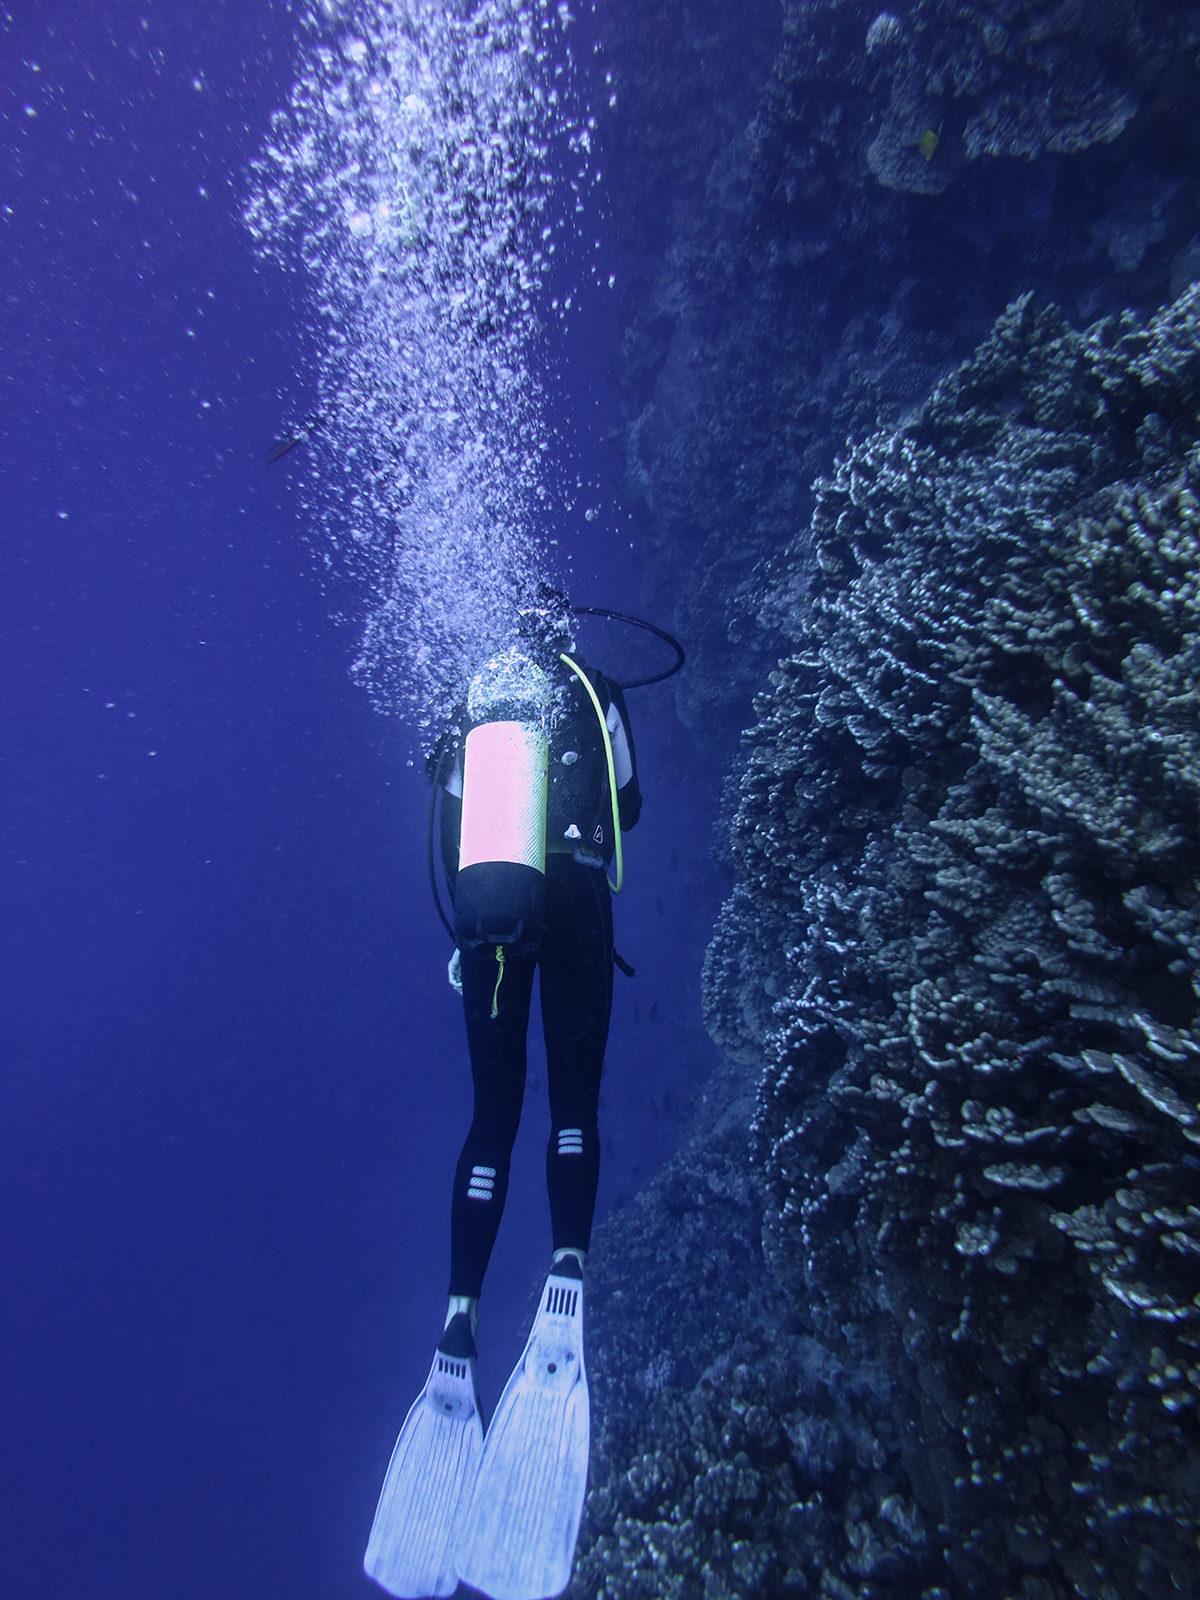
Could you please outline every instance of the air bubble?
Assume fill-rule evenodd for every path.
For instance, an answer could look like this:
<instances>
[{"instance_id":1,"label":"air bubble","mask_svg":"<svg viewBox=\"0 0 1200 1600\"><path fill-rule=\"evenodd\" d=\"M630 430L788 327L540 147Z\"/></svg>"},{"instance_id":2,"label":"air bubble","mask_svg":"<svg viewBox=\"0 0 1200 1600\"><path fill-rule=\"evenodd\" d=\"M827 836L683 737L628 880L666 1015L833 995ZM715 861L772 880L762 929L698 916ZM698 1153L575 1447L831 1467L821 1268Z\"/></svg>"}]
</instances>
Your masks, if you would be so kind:
<instances>
[{"instance_id":1,"label":"air bubble","mask_svg":"<svg viewBox=\"0 0 1200 1600\"><path fill-rule=\"evenodd\" d=\"M286 109L276 115L255 172L245 219L261 253L291 271L303 265L319 348L317 380L323 423L307 446L315 465L300 487L318 546L349 566L367 598L355 673L381 709L404 713L434 740L481 662L508 643L520 606L552 569L538 529L549 496L544 393L538 375L547 318L543 250L569 214L564 152L580 124L554 65L568 59L558 10L546 0L482 0L467 16L440 0L308 0L299 35L310 40ZM549 103L552 81L560 84L559 106Z\"/></svg>"}]
</instances>

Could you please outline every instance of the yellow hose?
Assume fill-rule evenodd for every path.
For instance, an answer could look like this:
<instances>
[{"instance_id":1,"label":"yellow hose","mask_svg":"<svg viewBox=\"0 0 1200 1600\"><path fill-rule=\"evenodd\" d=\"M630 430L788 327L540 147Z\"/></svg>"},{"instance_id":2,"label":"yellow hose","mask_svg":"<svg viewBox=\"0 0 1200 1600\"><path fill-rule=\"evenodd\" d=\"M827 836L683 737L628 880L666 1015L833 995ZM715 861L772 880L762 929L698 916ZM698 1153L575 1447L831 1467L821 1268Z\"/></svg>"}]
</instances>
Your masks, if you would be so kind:
<instances>
[{"instance_id":1,"label":"yellow hose","mask_svg":"<svg viewBox=\"0 0 1200 1600\"><path fill-rule=\"evenodd\" d=\"M505 969L505 956L504 947L498 944L495 948L496 959L498 966L498 972L493 997L491 1016L493 1020L498 1019L498 1002L499 992Z\"/></svg>"},{"instance_id":2,"label":"yellow hose","mask_svg":"<svg viewBox=\"0 0 1200 1600\"><path fill-rule=\"evenodd\" d=\"M620 893L623 886L623 852L614 761L610 737L604 714L594 688L581 667L566 654L560 654L560 660L572 670L582 683L594 707L600 726L606 754L615 842L616 880L607 879L612 893Z\"/></svg>"}]
</instances>

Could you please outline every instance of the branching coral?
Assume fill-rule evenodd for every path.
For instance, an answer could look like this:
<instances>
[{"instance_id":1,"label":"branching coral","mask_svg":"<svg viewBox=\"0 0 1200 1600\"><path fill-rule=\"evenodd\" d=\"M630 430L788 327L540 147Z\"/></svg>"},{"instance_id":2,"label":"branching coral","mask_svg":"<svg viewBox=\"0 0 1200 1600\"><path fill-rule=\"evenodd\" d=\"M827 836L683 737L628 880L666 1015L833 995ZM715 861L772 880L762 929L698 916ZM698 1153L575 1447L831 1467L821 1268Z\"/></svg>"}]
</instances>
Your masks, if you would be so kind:
<instances>
[{"instance_id":1,"label":"branching coral","mask_svg":"<svg viewBox=\"0 0 1200 1600\"><path fill-rule=\"evenodd\" d=\"M812 589L780 583L774 619L797 643L758 702L732 844L744 880L723 914L706 971L709 1027L744 1059L765 1054L754 1147L768 1191L766 1238L775 1270L833 1351L887 1365L908 1397L905 1463L916 1500L941 1529L946 1563L963 1594L1062 1593L1118 1597L1200 1592L1194 1557L1200 1518L1200 910L1200 394L1200 289L1145 326L1117 318L1081 334L1023 300L905 426L870 437L819 487L812 527L817 573Z\"/></svg>"},{"instance_id":2,"label":"branching coral","mask_svg":"<svg viewBox=\"0 0 1200 1600\"><path fill-rule=\"evenodd\" d=\"M589 1266L589 1361L595 1428L591 1484L571 1592L582 1600L672 1596L679 1600L725 1600L734 1597L922 1593L942 1572L925 1519L906 1490L886 1377L878 1367L836 1359L803 1329L762 1256L762 1198L750 1168L747 1132L753 1103L738 1072L728 1069L709 1089L704 1115L684 1149L635 1202L600 1230Z\"/></svg>"}]
</instances>

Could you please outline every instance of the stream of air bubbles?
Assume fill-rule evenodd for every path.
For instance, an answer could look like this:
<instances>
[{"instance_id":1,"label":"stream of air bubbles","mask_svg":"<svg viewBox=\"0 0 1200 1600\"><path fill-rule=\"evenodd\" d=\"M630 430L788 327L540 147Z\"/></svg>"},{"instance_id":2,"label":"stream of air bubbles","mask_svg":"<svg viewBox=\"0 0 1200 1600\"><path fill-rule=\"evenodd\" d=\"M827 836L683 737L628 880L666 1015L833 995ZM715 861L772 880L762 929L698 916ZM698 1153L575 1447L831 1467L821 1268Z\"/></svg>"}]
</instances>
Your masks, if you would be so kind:
<instances>
[{"instance_id":1,"label":"stream of air bubbles","mask_svg":"<svg viewBox=\"0 0 1200 1600\"><path fill-rule=\"evenodd\" d=\"M294 89L255 165L246 219L262 254L306 276L319 339L317 416L303 498L328 563L345 563L365 583L368 605L356 670L378 706L412 717L428 742L450 715L478 662L510 639L515 612L549 570L539 528L547 499L549 438L539 366L545 280L572 213L561 193L561 173L588 157L592 129L575 108L566 5L540 0L489 0L459 7L445 0L319 0L301 13L303 46Z\"/></svg>"}]
</instances>

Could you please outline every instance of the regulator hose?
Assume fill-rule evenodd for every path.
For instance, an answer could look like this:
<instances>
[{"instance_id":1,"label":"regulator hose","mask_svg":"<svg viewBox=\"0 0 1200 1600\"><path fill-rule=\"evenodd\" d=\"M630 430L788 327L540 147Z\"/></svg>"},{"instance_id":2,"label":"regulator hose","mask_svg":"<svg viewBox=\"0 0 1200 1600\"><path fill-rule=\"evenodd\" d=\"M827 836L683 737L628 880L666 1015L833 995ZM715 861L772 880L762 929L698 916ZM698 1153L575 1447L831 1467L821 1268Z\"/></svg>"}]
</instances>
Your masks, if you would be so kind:
<instances>
[{"instance_id":1,"label":"regulator hose","mask_svg":"<svg viewBox=\"0 0 1200 1600\"><path fill-rule=\"evenodd\" d=\"M600 725L606 755L615 843L616 882L606 878L613 893L620 893L623 886L623 851L613 753L605 716L594 688L582 668L566 654L560 654L560 660L572 670L581 682L591 701Z\"/></svg>"},{"instance_id":2,"label":"regulator hose","mask_svg":"<svg viewBox=\"0 0 1200 1600\"><path fill-rule=\"evenodd\" d=\"M676 653L676 660L669 668L654 675L618 683L617 687L624 691L638 687L647 686L670 678L681 670L686 660L685 651L676 638L656 625L637 617L607 608L587 606L571 606L571 612L575 615L594 615L621 622L640 628L653 634L671 646Z\"/></svg>"}]
</instances>

